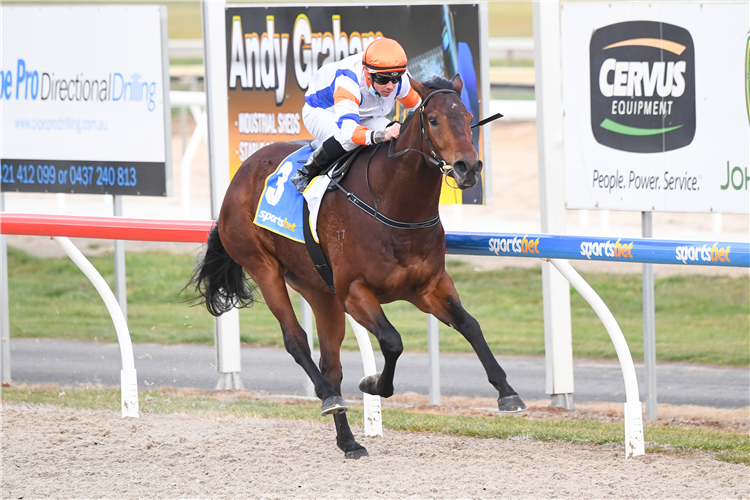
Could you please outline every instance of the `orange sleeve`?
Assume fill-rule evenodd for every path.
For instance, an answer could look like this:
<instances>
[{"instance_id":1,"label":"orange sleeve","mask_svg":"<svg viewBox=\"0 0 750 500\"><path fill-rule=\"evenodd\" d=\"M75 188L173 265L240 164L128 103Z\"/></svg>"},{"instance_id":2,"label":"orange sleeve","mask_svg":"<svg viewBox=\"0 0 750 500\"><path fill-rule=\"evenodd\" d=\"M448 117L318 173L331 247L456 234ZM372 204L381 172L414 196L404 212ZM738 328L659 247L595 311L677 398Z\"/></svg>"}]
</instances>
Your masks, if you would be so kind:
<instances>
[{"instance_id":1,"label":"orange sleeve","mask_svg":"<svg viewBox=\"0 0 750 500\"><path fill-rule=\"evenodd\" d=\"M355 97L352 93L342 87L337 87L334 93L334 104L336 104L343 100L348 100L354 102L358 105L360 104L359 99Z\"/></svg>"},{"instance_id":2,"label":"orange sleeve","mask_svg":"<svg viewBox=\"0 0 750 500\"><path fill-rule=\"evenodd\" d=\"M410 109L415 107L420 103L420 98L417 92L412 88L411 88L405 97L398 100L403 104L405 108Z\"/></svg>"},{"instance_id":3,"label":"orange sleeve","mask_svg":"<svg viewBox=\"0 0 750 500\"><path fill-rule=\"evenodd\" d=\"M367 134L370 130L366 127L362 126L357 126L354 131L352 135L352 141L356 144L363 145L367 145Z\"/></svg>"}]
</instances>

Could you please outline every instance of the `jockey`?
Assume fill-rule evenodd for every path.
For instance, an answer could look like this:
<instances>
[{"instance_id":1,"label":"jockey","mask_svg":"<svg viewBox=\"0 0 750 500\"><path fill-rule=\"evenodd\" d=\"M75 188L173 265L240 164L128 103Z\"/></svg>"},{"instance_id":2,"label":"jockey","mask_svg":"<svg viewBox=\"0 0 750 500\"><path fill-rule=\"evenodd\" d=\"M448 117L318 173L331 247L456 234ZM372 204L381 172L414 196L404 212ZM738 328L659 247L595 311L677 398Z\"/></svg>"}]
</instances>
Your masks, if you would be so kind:
<instances>
[{"instance_id":1,"label":"jockey","mask_svg":"<svg viewBox=\"0 0 750 500\"><path fill-rule=\"evenodd\" d=\"M323 66L314 76L306 93L302 114L303 122L308 131L322 143L294 176L290 179L301 193L312 179L346 152L358 146L381 143L399 137L400 122L387 127L389 120L385 117L393 110L397 98L409 111L415 109L421 102L419 95L411 87L407 73L407 57L401 45L393 39L379 38L368 45L362 55L355 54L337 62Z\"/></svg>"}]
</instances>

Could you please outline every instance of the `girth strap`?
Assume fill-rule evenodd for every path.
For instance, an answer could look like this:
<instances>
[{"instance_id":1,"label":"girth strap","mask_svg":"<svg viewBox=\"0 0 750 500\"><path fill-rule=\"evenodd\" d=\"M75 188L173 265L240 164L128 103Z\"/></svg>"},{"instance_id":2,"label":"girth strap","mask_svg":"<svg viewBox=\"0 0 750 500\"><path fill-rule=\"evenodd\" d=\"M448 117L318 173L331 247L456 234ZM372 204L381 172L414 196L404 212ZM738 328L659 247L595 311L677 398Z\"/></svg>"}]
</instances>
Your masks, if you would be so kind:
<instances>
[{"instance_id":1,"label":"girth strap","mask_svg":"<svg viewBox=\"0 0 750 500\"><path fill-rule=\"evenodd\" d=\"M310 214L308 204L306 200L303 201L303 231L305 243L309 255L316 269L323 280L335 293L336 291L334 286L332 270L319 243L313 237L310 225Z\"/></svg>"}]
</instances>

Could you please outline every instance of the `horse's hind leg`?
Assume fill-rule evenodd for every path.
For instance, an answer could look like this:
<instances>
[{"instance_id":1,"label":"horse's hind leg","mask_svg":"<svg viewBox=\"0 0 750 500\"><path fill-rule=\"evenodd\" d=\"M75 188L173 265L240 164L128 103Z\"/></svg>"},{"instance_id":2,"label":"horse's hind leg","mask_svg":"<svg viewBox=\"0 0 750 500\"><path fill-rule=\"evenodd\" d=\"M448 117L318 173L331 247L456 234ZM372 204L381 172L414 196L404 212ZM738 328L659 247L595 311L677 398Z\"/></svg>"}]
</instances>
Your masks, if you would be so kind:
<instances>
[{"instance_id":1,"label":"horse's hind leg","mask_svg":"<svg viewBox=\"0 0 750 500\"><path fill-rule=\"evenodd\" d=\"M340 358L340 348L345 335L345 317L338 300L334 295L313 290L291 273L286 273L287 282L308 301L314 313L317 326L321 357L319 365L322 375L330 382L337 394L341 395L341 384L343 376ZM337 435L337 445L345 454L346 458L355 459L368 456L367 450L356 441L349 425L346 413L342 412L334 414L334 418Z\"/></svg>"},{"instance_id":2,"label":"horse's hind leg","mask_svg":"<svg viewBox=\"0 0 750 500\"><path fill-rule=\"evenodd\" d=\"M270 256L262 261L257 259L249 263L243 261L242 265L261 290L264 299L272 313L280 323L285 347L299 365L303 368L314 384L316 395L323 401L322 414L328 414L346 410L343 400L328 379L323 376L312 358L306 334L297 319L292 306L283 276L281 264Z\"/></svg>"},{"instance_id":3,"label":"horse's hind leg","mask_svg":"<svg viewBox=\"0 0 750 500\"><path fill-rule=\"evenodd\" d=\"M526 406L513 388L508 384L506 374L497 361L487 344L479 324L462 306L452 280L447 273L443 273L438 280L437 284L430 293L420 295L414 303L418 308L424 312L433 314L437 319L459 331L466 338L473 348L481 362L487 374L489 382L496 388L499 394L498 401L498 407L500 412L517 412L525 410Z\"/></svg>"}]
</instances>

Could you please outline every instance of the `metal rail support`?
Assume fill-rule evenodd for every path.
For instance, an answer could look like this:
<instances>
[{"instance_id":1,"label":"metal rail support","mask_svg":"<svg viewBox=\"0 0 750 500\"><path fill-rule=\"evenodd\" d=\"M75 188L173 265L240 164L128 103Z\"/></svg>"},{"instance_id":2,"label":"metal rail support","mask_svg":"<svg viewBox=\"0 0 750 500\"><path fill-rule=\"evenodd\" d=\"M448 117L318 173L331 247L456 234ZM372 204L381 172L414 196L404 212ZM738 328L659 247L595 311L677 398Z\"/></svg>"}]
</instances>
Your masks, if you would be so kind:
<instances>
[{"instance_id":1,"label":"metal rail support","mask_svg":"<svg viewBox=\"0 0 750 500\"><path fill-rule=\"evenodd\" d=\"M118 339L121 357L121 398L122 418L128 417L139 418L139 409L137 379L131 340L127 324L114 295L106 282L96 269L67 237L52 237L93 284L103 300L113 321Z\"/></svg>"},{"instance_id":2,"label":"metal rail support","mask_svg":"<svg viewBox=\"0 0 750 500\"><path fill-rule=\"evenodd\" d=\"M623 374L626 393L626 401L624 406L625 444L627 458L645 454L645 448L641 404L639 398L637 379L632 357L623 334L616 320L606 305L593 289L573 268L567 260L553 259L547 259L557 269L591 306L604 325L614 345Z\"/></svg>"}]
</instances>

